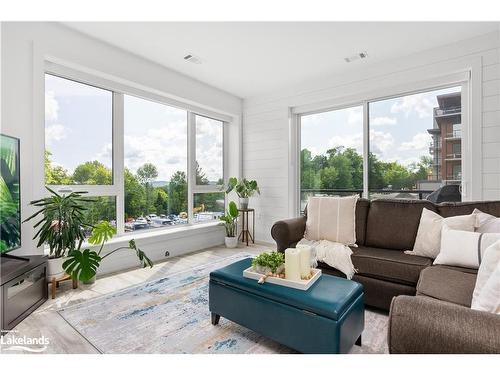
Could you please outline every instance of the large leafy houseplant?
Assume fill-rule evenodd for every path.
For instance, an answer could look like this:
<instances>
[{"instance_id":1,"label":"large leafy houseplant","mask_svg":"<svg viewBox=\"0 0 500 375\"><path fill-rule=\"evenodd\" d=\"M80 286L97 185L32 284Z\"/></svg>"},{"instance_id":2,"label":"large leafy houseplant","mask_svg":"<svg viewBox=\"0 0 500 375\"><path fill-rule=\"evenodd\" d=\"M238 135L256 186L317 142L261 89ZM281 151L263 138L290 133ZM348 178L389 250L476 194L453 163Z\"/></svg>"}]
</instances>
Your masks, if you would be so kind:
<instances>
[{"instance_id":1,"label":"large leafy houseplant","mask_svg":"<svg viewBox=\"0 0 500 375\"><path fill-rule=\"evenodd\" d=\"M228 194L234 190L240 199L240 207L243 209L248 209L248 204L249 198L256 193L260 194L260 190L256 181L257 180L248 180L245 178L239 180L235 177L229 178L226 190L226 194Z\"/></svg>"},{"instance_id":2,"label":"large leafy houseplant","mask_svg":"<svg viewBox=\"0 0 500 375\"><path fill-rule=\"evenodd\" d=\"M95 277L102 260L119 251L128 249L134 251L143 267L152 267L153 263L142 250L137 247L134 239L130 240L127 246L121 246L101 256L105 243L113 237L116 233L116 228L106 221L102 221L93 227L92 233L88 240L88 243L95 246L99 246L99 250L85 249L80 251L80 248L72 250L68 255L67 259L63 264L64 271L73 278L86 282L91 280Z\"/></svg>"},{"instance_id":3,"label":"large leafy houseplant","mask_svg":"<svg viewBox=\"0 0 500 375\"><path fill-rule=\"evenodd\" d=\"M60 258L72 251L80 248L85 238L85 229L92 227L85 222L85 214L86 206L89 202L93 202L93 198L81 196L87 192L73 192L67 195L61 195L47 187L47 190L52 194L51 196L30 202L30 204L38 208L38 210L23 222L29 221L37 217L41 216L40 220L34 224L34 228L38 230L32 239L38 238L37 246L48 245L49 249L49 258Z\"/></svg>"}]
</instances>

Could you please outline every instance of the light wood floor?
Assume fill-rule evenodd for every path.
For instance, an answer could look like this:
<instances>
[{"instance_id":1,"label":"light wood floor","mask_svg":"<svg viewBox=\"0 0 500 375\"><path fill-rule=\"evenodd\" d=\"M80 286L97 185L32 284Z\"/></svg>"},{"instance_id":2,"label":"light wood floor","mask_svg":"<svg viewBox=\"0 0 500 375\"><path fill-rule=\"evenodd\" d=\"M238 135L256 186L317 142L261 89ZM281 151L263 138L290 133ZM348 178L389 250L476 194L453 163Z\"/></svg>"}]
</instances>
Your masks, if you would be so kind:
<instances>
[{"instance_id":1,"label":"light wood floor","mask_svg":"<svg viewBox=\"0 0 500 375\"><path fill-rule=\"evenodd\" d=\"M50 299L23 321L15 329L16 336L39 337L43 335L50 340L50 344L44 353L97 353L96 349L64 320L57 312L58 309L143 282L160 277L168 273L173 273L191 269L197 266L240 252L247 252L255 255L271 248L261 245L252 245L247 247L243 245L236 249L228 249L224 247L216 247L172 258L157 264L151 269L136 269L100 277L94 285L81 285L75 290L71 289L71 282L62 283L54 300Z\"/></svg>"}]
</instances>

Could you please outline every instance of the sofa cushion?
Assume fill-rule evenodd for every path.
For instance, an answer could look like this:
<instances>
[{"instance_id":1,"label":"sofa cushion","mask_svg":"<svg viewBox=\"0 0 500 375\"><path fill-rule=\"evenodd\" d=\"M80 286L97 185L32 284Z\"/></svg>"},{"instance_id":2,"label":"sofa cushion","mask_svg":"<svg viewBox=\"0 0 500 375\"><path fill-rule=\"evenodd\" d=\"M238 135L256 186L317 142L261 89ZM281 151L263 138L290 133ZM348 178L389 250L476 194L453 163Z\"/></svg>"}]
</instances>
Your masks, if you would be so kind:
<instances>
[{"instance_id":1,"label":"sofa cushion","mask_svg":"<svg viewBox=\"0 0 500 375\"><path fill-rule=\"evenodd\" d=\"M479 201L477 202L468 202L446 203L442 203L436 206L437 211L441 216L445 217L461 215L466 215L471 214L474 210L476 208L485 213L498 217L500 217L500 201Z\"/></svg>"},{"instance_id":2,"label":"sofa cushion","mask_svg":"<svg viewBox=\"0 0 500 375\"><path fill-rule=\"evenodd\" d=\"M404 295L410 295L414 296L416 292L415 285L410 285L384 280L377 278L355 274L351 280L361 283L363 285L364 289L365 304L377 308L388 311L392 300L395 296ZM318 268L321 268L323 273L339 277L345 278L345 274L322 262L318 262Z\"/></svg>"},{"instance_id":3,"label":"sofa cushion","mask_svg":"<svg viewBox=\"0 0 500 375\"><path fill-rule=\"evenodd\" d=\"M413 249L416 236L423 208L436 212L435 205L429 201L419 200L387 199L380 199L371 202L367 218L367 227L366 231L365 246L398 250L408 250Z\"/></svg>"},{"instance_id":4,"label":"sofa cushion","mask_svg":"<svg viewBox=\"0 0 500 375\"><path fill-rule=\"evenodd\" d=\"M384 280L411 285L416 285L421 271L432 264L432 260L429 258L404 254L403 252L396 251L389 249L366 247L362 246L357 248L352 248L353 252L352 259L354 266L357 270L357 274Z\"/></svg>"},{"instance_id":5,"label":"sofa cushion","mask_svg":"<svg viewBox=\"0 0 500 375\"><path fill-rule=\"evenodd\" d=\"M417 286L417 295L423 295L444 301L453 303L468 307L471 306L472 297L477 275L477 270L466 269L461 267L443 266L432 266L424 269L421 273Z\"/></svg>"},{"instance_id":6,"label":"sofa cushion","mask_svg":"<svg viewBox=\"0 0 500 375\"><path fill-rule=\"evenodd\" d=\"M366 229L366 225L367 217L370 205L370 201L366 199L358 199L356 207L355 215L356 227L356 243L359 245L365 245Z\"/></svg>"}]
</instances>

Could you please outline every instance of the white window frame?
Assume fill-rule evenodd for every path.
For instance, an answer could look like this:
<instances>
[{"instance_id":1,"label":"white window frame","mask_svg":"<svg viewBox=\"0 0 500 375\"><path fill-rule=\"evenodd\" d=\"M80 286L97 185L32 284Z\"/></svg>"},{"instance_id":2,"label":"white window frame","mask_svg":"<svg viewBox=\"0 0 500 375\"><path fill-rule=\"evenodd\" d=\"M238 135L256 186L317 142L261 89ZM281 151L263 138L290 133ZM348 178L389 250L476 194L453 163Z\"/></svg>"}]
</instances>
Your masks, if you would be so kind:
<instances>
[{"instance_id":1,"label":"white window frame","mask_svg":"<svg viewBox=\"0 0 500 375\"><path fill-rule=\"evenodd\" d=\"M295 215L300 213L300 183L301 117L312 114L332 111L359 106L363 106L363 198L368 198L369 194L368 187L369 163L369 135L370 131L369 116L369 103L447 88L461 86L462 112L462 188L463 200L480 199L481 193L481 185L475 176L482 171L473 170L472 166L480 162L481 154L477 157L480 150L481 135L480 128L472 138L471 127L481 111L480 101L476 97L474 109L471 107L473 102L471 91L480 89L481 82L477 75L478 67L477 62L473 62L474 69L469 68L459 72L438 77L406 84L340 98L323 102L303 105L290 108L290 130L292 145L290 149L290 159L293 170L290 181L293 186L293 191L289 203L291 213ZM473 88L471 84L473 79L476 83ZM477 186L472 186L473 181Z\"/></svg>"},{"instance_id":2,"label":"white window frame","mask_svg":"<svg viewBox=\"0 0 500 375\"><path fill-rule=\"evenodd\" d=\"M190 221L194 222L194 194L201 193L220 193L224 191L223 189L224 185L198 185L196 182L196 116L206 117L214 120L222 122L223 130L223 181L227 182L227 152L228 148L226 144L228 138L227 135L227 123L217 118L194 112L188 112L188 166L189 164L188 173L188 216ZM225 202L224 207L227 204L225 196Z\"/></svg>"},{"instance_id":3,"label":"white window frame","mask_svg":"<svg viewBox=\"0 0 500 375\"><path fill-rule=\"evenodd\" d=\"M161 93L141 87L130 86L117 80L112 80L87 73L46 59L44 66L44 74L50 74L62 78L103 89L113 93L112 144L113 154L112 167L112 184L108 185L47 185L57 192L86 191L88 196L94 197L101 196L114 196L116 200L116 211L117 235L122 237L125 233L125 215L124 158L124 95L130 95L146 100L181 109L187 112L187 167L186 179L188 187L188 223L183 226L194 226L205 223L194 222L193 210L194 194L198 193L221 192L222 185L196 186L195 182L196 164L196 147L195 120L196 115L207 117L222 122L223 130L223 182L227 182L228 125L233 121L233 117L206 109L189 103L173 99ZM154 233L161 231L169 231L181 225L169 228L157 228L139 231L141 234Z\"/></svg>"}]
</instances>

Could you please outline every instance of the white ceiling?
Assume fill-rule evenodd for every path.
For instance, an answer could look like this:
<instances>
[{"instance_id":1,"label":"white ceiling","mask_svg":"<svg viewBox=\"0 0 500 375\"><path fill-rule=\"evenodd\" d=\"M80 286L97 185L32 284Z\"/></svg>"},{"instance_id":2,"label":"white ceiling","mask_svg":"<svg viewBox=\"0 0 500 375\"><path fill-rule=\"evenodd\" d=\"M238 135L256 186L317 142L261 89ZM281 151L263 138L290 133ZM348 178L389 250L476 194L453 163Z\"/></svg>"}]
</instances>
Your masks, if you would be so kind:
<instances>
[{"instance_id":1,"label":"white ceiling","mask_svg":"<svg viewBox=\"0 0 500 375\"><path fill-rule=\"evenodd\" d=\"M436 23L420 22L393 23L353 22L269 22L219 22L215 23L199 22L176 23L168 22L67 22L67 26L214 86L243 98L250 97L331 74L392 59L493 31L498 30L498 23L476 22L440 22ZM343 58L367 50L369 58L347 64ZM187 62L182 59L188 54L198 55L204 62L200 65Z\"/></svg>"}]
</instances>

